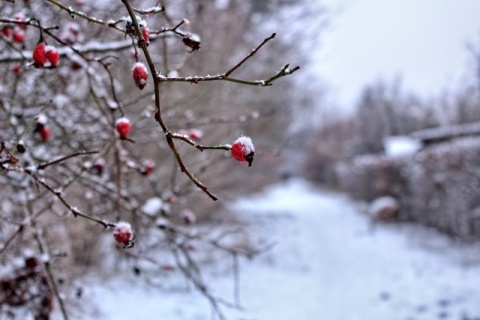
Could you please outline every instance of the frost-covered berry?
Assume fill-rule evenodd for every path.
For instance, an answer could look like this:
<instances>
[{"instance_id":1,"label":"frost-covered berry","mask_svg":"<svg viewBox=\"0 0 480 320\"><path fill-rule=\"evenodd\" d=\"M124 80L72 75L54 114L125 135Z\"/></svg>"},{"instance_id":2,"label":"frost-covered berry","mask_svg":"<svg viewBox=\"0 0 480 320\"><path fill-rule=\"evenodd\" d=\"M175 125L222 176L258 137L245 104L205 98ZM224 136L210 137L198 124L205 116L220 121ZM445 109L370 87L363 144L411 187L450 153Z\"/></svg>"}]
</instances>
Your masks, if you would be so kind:
<instances>
[{"instance_id":1,"label":"frost-covered berry","mask_svg":"<svg viewBox=\"0 0 480 320\"><path fill-rule=\"evenodd\" d=\"M131 225L127 222L122 221L117 223L113 232L113 235L116 241L124 245L125 248L128 248L133 247L134 243L134 233L133 233Z\"/></svg>"},{"instance_id":2,"label":"frost-covered berry","mask_svg":"<svg viewBox=\"0 0 480 320\"><path fill-rule=\"evenodd\" d=\"M249 166L252 164L255 151L255 149L252 141L251 138L244 136L237 138L231 148L231 152L234 159L240 162L248 162Z\"/></svg>"},{"instance_id":3,"label":"frost-covered berry","mask_svg":"<svg viewBox=\"0 0 480 320\"><path fill-rule=\"evenodd\" d=\"M20 140L17 145L16 148L17 152L21 153L22 154L26 152L26 148L25 143L21 140Z\"/></svg>"},{"instance_id":4,"label":"frost-covered berry","mask_svg":"<svg viewBox=\"0 0 480 320\"><path fill-rule=\"evenodd\" d=\"M55 68L58 64L60 57L59 53L58 53L57 49L52 46L46 46L45 49L46 57L48 61L49 61L52 68Z\"/></svg>"},{"instance_id":5,"label":"frost-covered berry","mask_svg":"<svg viewBox=\"0 0 480 320\"><path fill-rule=\"evenodd\" d=\"M185 209L180 212L180 215L183 220L185 224L190 225L195 223L196 221L196 216L194 212L189 209Z\"/></svg>"},{"instance_id":6,"label":"frost-covered berry","mask_svg":"<svg viewBox=\"0 0 480 320\"><path fill-rule=\"evenodd\" d=\"M15 28L13 32L12 38L14 42L21 43L23 43L25 40L25 33L22 29L18 28Z\"/></svg>"},{"instance_id":7,"label":"frost-covered berry","mask_svg":"<svg viewBox=\"0 0 480 320\"><path fill-rule=\"evenodd\" d=\"M93 173L100 176L103 172L105 168L105 160L102 158L98 158L94 163L91 168L92 173Z\"/></svg>"},{"instance_id":8,"label":"frost-covered berry","mask_svg":"<svg viewBox=\"0 0 480 320\"><path fill-rule=\"evenodd\" d=\"M200 37L196 34L186 34L183 38L182 40L184 44L192 49L191 52L192 52L196 50L200 50L201 45L201 41Z\"/></svg>"},{"instance_id":9,"label":"frost-covered berry","mask_svg":"<svg viewBox=\"0 0 480 320\"><path fill-rule=\"evenodd\" d=\"M33 51L33 55L32 56L34 61L34 65L37 67L43 67L47 60L47 56L46 54L45 47L46 47L44 42L39 42Z\"/></svg>"},{"instance_id":10,"label":"frost-covered berry","mask_svg":"<svg viewBox=\"0 0 480 320\"><path fill-rule=\"evenodd\" d=\"M149 44L150 42L150 31L148 27L146 27L141 31L142 33L142 35L146 43Z\"/></svg>"},{"instance_id":11,"label":"frost-covered berry","mask_svg":"<svg viewBox=\"0 0 480 320\"><path fill-rule=\"evenodd\" d=\"M125 117L118 119L116 122L116 129L120 137L120 138L124 139L128 136L131 131L131 126L130 121L126 118Z\"/></svg>"},{"instance_id":12,"label":"frost-covered berry","mask_svg":"<svg viewBox=\"0 0 480 320\"><path fill-rule=\"evenodd\" d=\"M203 135L203 132L201 130L193 128L189 130L188 135L191 140L197 141L201 139Z\"/></svg>"},{"instance_id":13,"label":"frost-covered berry","mask_svg":"<svg viewBox=\"0 0 480 320\"><path fill-rule=\"evenodd\" d=\"M138 62L134 64L133 71L133 78L136 85L136 86L142 90L146 85L147 83L146 81L148 76L148 72L147 69L143 63Z\"/></svg>"},{"instance_id":14,"label":"frost-covered berry","mask_svg":"<svg viewBox=\"0 0 480 320\"><path fill-rule=\"evenodd\" d=\"M154 161L150 160L146 160L142 163L142 167L140 169L140 173L145 176L149 176L153 171L155 167L155 165Z\"/></svg>"},{"instance_id":15,"label":"frost-covered berry","mask_svg":"<svg viewBox=\"0 0 480 320\"><path fill-rule=\"evenodd\" d=\"M132 20L130 17L124 19L125 25L125 29L127 34L135 35L136 30ZM136 18L138 25L139 29L142 30L147 27L147 23L138 16L136 16Z\"/></svg>"}]
</instances>

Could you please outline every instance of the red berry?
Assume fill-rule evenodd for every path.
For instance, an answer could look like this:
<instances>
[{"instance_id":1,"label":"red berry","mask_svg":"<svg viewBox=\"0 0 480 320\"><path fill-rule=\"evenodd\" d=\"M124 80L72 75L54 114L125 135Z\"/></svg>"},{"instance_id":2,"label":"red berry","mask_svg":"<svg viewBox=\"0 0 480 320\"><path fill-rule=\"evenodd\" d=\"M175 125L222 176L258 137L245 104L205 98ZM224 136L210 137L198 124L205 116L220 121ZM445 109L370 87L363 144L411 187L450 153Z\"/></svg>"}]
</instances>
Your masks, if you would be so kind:
<instances>
[{"instance_id":1,"label":"red berry","mask_svg":"<svg viewBox=\"0 0 480 320\"><path fill-rule=\"evenodd\" d=\"M148 72L147 69L143 63L138 62L134 64L133 71L133 78L135 82L136 86L142 90L146 85L146 81L148 76Z\"/></svg>"},{"instance_id":2,"label":"red berry","mask_svg":"<svg viewBox=\"0 0 480 320\"><path fill-rule=\"evenodd\" d=\"M13 34L12 38L14 42L21 43L23 43L25 40L25 32L22 30L18 28L15 28Z\"/></svg>"},{"instance_id":3,"label":"red berry","mask_svg":"<svg viewBox=\"0 0 480 320\"><path fill-rule=\"evenodd\" d=\"M18 13L14 15L14 19L17 21L21 22L25 22L26 20L22 13ZM21 29L25 29L27 28L27 24L18 24L18 25Z\"/></svg>"},{"instance_id":4,"label":"red berry","mask_svg":"<svg viewBox=\"0 0 480 320\"><path fill-rule=\"evenodd\" d=\"M248 163L250 167L252 163L255 150L253 143L250 137L242 136L235 141L231 148L231 151L233 158L240 162L248 162Z\"/></svg>"},{"instance_id":5,"label":"red berry","mask_svg":"<svg viewBox=\"0 0 480 320\"><path fill-rule=\"evenodd\" d=\"M150 43L149 38L150 40L150 32L148 27L145 27L142 31L142 35L146 43L148 44Z\"/></svg>"},{"instance_id":6,"label":"red berry","mask_svg":"<svg viewBox=\"0 0 480 320\"><path fill-rule=\"evenodd\" d=\"M116 122L116 129L121 138L124 139L128 136L131 131L131 126L130 121L126 118L125 117L118 119Z\"/></svg>"},{"instance_id":7,"label":"red berry","mask_svg":"<svg viewBox=\"0 0 480 320\"><path fill-rule=\"evenodd\" d=\"M58 52L53 46L46 46L45 49L46 57L50 63L52 68L55 68L58 64L60 57L59 53Z\"/></svg>"},{"instance_id":8,"label":"red berry","mask_svg":"<svg viewBox=\"0 0 480 320\"><path fill-rule=\"evenodd\" d=\"M117 223L113 232L113 235L116 241L120 243L124 244L124 247L133 247L134 243L134 235L130 224L122 221Z\"/></svg>"},{"instance_id":9,"label":"red berry","mask_svg":"<svg viewBox=\"0 0 480 320\"><path fill-rule=\"evenodd\" d=\"M14 64L12 68L12 72L16 74L20 74L23 70L21 65L17 63L15 64Z\"/></svg>"},{"instance_id":10,"label":"red berry","mask_svg":"<svg viewBox=\"0 0 480 320\"><path fill-rule=\"evenodd\" d=\"M197 129L190 129L188 133L188 135L191 140L198 141L203 135L202 131L201 131Z\"/></svg>"},{"instance_id":11,"label":"red berry","mask_svg":"<svg viewBox=\"0 0 480 320\"><path fill-rule=\"evenodd\" d=\"M141 174L145 176L149 176L153 171L155 167L155 163L151 160L145 160L142 165L142 167L140 170Z\"/></svg>"},{"instance_id":12,"label":"red berry","mask_svg":"<svg viewBox=\"0 0 480 320\"><path fill-rule=\"evenodd\" d=\"M51 131L49 127L44 125L44 126L40 128L39 132L41 136L42 141L46 142L47 141L48 141L51 135Z\"/></svg>"},{"instance_id":13,"label":"red berry","mask_svg":"<svg viewBox=\"0 0 480 320\"><path fill-rule=\"evenodd\" d=\"M11 28L13 27L7 26L3 28L2 31L3 36L8 37L11 35L13 29Z\"/></svg>"},{"instance_id":14,"label":"red berry","mask_svg":"<svg viewBox=\"0 0 480 320\"><path fill-rule=\"evenodd\" d=\"M44 42L40 42L35 48L33 52L33 56L34 64L36 67L43 67L47 60L47 56L45 50L45 44Z\"/></svg>"},{"instance_id":15,"label":"red berry","mask_svg":"<svg viewBox=\"0 0 480 320\"><path fill-rule=\"evenodd\" d=\"M94 174L98 175L102 175L103 172L105 167L105 160L102 158L98 158L100 159L97 159L91 168L91 170Z\"/></svg>"}]
</instances>

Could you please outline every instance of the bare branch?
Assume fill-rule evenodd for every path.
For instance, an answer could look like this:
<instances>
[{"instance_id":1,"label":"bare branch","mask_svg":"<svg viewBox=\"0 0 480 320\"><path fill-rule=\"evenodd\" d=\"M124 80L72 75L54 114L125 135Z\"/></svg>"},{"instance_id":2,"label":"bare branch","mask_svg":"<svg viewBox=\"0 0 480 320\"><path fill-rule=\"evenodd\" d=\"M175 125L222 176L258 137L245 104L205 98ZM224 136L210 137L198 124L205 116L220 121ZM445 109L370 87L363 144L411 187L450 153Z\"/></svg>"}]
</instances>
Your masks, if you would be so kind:
<instances>
[{"instance_id":1,"label":"bare branch","mask_svg":"<svg viewBox=\"0 0 480 320\"><path fill-rule=\"evenodd\" d=\"M62 194L62 190L56 190L48 184L46 183L44 179L38 177L31 169L26 168L21 171L26 173L32 177L35 181L37 183L41 185L46 188L49 192L58 198L65 207L67 207L74 217L78 217L78 216L97 223L102 225L103 227L107 228L111 227L115 227L116 225L107 221L103 220L97 218L82 212L77 208L69 204Z\"/></svg>"},{"instance_id":2,"label":"bare branch","mask_svg":"<svg viewBox=\"0 0 480 320\"><path fill-rule=\"evenodd\" d=\"M50 161L46 163L41 164L37 166L37 170L42 170L51 165L53 165L57 164L74 157L85 155L96 154L100 152L98 151L80 151L82 152L77 152L73 154L66 156L60 158L56 160Z\"/></svg>"},{"instance_id":3,"label":"bare branch","mask_svg":"<svg viewBox=\"0 0 480 320\"><path fill-rule=\"evenodd\" d=\"M236 65L226 72L224 74L225 77L227 77L240 67L240 66L257 53L258 50L269 41L275 38L276 34L274 33L269 37L268 37L258 46L254 49L253 49L251 53L249 54Z\"/></svg>"}]
</instances>

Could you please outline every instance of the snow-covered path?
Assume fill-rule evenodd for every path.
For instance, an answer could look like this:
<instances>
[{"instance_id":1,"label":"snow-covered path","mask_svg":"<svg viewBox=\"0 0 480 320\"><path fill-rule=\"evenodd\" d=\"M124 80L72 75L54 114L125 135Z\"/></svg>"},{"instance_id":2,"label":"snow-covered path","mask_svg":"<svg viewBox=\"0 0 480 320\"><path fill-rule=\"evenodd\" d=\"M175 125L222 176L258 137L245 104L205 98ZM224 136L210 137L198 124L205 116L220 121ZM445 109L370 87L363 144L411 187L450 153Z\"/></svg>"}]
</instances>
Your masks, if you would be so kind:
<instances>
[{"instance_id":1,"label":"snow-covered path","mask_svg":"<svg viewBox=\"0 0 480 320\"><path fill-rule=\"evenodd\" d=\"M317 189L300 180L293 180L284 184L271 187L263 193L234 203L234 210L252 222L252 238L267 239L276 243L273 249L251 261L241 260L241 303L245 310L224 309L229 319L287 320L355 320L460 319L465 320L480 319L480 247L476 245L459 245L433 231L410 225L379 225L373 232L368 221L347 198ZM99 287L91 292L105 314L102 319L165 319L176 320L211 319L211 311L205 299L195 292L168 292L150 289L130 283L114 282L108 287ZM232 274L216 275L212 283L215 294L228 298L232 296Z\"/></svg>"}]
</instances>

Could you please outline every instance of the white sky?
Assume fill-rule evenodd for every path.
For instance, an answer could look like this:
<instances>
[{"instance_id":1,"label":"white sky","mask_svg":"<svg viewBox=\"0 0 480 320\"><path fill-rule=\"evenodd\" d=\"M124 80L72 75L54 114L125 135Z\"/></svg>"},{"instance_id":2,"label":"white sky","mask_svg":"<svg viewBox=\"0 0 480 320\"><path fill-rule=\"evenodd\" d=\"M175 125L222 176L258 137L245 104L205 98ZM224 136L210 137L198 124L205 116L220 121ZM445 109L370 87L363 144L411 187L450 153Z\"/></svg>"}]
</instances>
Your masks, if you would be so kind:
<instances>
[{"instance_id":1,"label":"white sky","mask_svg":"<svg viewBox=\"0 0 480 320\"><path fill-rule=\"evenodd\" d=\"M444 89L453 89L459 86L460 78L466 75L470 56L466 48L467 42L480 42L480 0L354 0L350 1L318 0L333 4L348 3L343 13L333 19L330 30L322 34L322 42L321 51L315 64L315 69L331 86L334 101L344 106L348 106L355 102L363 86L379 79L391 80L400 75L404 89L418 93L422 96L428 96Z\"/></svg>"}]
</instances>

